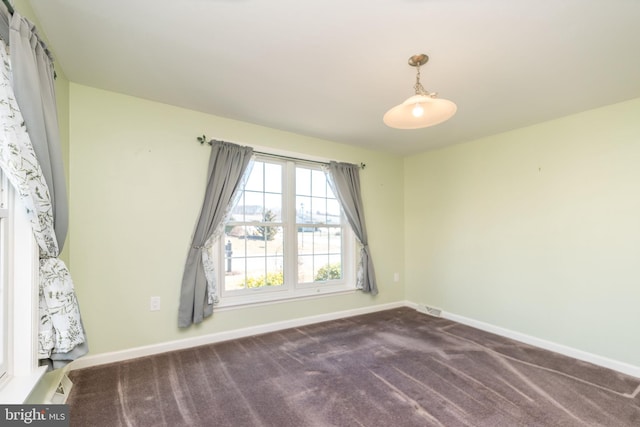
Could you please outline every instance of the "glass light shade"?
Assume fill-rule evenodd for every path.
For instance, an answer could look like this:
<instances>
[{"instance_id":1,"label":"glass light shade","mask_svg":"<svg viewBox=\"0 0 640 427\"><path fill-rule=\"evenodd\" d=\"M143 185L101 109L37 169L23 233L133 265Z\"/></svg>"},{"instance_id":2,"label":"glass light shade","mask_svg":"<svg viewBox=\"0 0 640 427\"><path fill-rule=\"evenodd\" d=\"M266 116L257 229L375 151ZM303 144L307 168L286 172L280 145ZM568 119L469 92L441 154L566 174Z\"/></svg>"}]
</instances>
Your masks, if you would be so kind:
<instances>
[{"instance_id":1,"label":"glass light shade","mask_svg":"<svg viewBox=\"0 0 640 427\"><path fill-rule=\"evenodd\" d=\"M414 95L406 100L401 104L394 107L385 113L383 120L386 125L393 128L404 129L417 129L432 126L444 122L453 116L457 110L456 104L448 100L436 98L425 95ZM415 117L413 111L418 103L424 111L422 115Z\"/></svg>"}]
</instances>

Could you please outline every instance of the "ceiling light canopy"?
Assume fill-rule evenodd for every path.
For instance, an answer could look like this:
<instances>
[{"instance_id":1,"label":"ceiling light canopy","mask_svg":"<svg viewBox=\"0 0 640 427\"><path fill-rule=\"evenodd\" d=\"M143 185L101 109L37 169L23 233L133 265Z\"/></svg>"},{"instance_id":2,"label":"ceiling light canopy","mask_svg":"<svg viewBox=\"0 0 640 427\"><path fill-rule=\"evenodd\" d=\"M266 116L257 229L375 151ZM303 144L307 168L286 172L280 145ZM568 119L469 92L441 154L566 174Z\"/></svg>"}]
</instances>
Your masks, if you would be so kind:
<instances>
[{"instance_id":1,"label":"ceiling light canopy","mask_svg":"<svg viewBox=\"0 0 640 427\"><path fill-rule=\"evenodd\" d=\"M409 65L417 68L416 83L414 87L416 93L401 104L392 108L384 114L383 120L386 125L393 128L404 129L417 129L432 126L444 122L453 116L457 109L456 104L449 100L437 98L437 93L430 93L424 88L420 82L420 66L424 65L429 59L427 55L423 54L418 54L409 58L408 63Z\"/></svg>"}]
</instances>

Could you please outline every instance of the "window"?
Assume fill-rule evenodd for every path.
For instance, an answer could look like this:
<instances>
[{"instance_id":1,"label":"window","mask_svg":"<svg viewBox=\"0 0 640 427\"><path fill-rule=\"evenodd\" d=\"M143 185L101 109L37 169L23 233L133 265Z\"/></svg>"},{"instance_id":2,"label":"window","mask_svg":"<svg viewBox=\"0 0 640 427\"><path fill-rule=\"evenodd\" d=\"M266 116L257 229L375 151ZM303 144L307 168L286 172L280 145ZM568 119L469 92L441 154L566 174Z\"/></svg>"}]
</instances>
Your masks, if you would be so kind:
<instances>
[{"instance_id":1,"label":"window","mask_svg":"<svg viewBox=\"0 0 640 427\"><path fill-rule=\"evenodd\" d=\"M8 282L8 274L7 270L8 256L8 244L9 198L8 194L9 190L7 181L3 173L0 170L0 335L0 384L7 374L8 370L7 364L8 358Z\"/></svg>"},{"instance_id":2,"label":"window","mask_svg":"<svg viewBox=\"0 0 640 427\"><path fill-rule=\"evenodd\" d=\"M325 174L318 165L302 162L287 161L264 156L256 158L248 178L232 210L214 255L218 261L218 290L222 306L321 294L355 289L354 273L355 265L353 252L355 239L341 212L340 205L328 184Z\"/></svg>"},{"instance_id":3,"label":"window","mask_svg":"<svg viewBox=\"0 0 640 427\"><path fill-rule=\"evenodd\" d=\"M0 403L22 403L45 372L47 367L38 367L37 352L38 305L38 248L34 238L30 223L23 206L12 187L0 170L0 302L1 306L0 317Z\"/></svg>"}]
</instances>

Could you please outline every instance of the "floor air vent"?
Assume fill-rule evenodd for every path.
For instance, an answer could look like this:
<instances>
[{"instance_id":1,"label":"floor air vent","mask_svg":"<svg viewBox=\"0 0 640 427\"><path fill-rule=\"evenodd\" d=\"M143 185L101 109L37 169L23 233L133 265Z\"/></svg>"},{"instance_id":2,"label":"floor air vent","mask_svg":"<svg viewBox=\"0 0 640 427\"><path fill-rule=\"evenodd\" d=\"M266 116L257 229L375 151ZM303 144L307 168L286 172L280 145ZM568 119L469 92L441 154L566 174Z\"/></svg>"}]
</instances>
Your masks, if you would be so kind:
<instances>
[{"instance_id":1,"label":"floor air vent","mask_svg":"<svg viewBox=\"0 0 640 427\"><path fill-rule=\"evenodd\" d=\"M418 305L417 310L418 311L425 314L436 317L441 317L442 311L441 309L425 305Z\"/></svg>"}]
</instances>

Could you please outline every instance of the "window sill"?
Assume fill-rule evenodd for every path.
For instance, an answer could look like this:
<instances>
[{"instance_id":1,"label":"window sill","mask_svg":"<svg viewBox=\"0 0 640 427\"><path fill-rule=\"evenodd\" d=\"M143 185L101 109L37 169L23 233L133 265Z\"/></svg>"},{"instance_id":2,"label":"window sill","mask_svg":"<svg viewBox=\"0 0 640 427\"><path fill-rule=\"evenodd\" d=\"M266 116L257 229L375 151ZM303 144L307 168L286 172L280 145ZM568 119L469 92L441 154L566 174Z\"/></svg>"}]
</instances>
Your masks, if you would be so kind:
<instances>
[{"instance_id":1,"label":"window sill","mask_svg":"<svg viewBox=\"0 0 640 427\"><path fill-rule=\"evenodd\" d=\"M46 366L42 366L35 369L31 374L11 377L0 387L0 403L5 404L20 404L24 403L46 372L47 368Z\"/></svg>"},{"instance_id":2,"label":"window sill","mask_svg":"<svg viewBox=\"0 0 640 427\"><path fill-rule=\"evenodd\" d=\"M268 305L313 299L339 295L352 294L358 290L354 288L348 288L350 289L328 290L310 289L308 292L285 296L281 295L274 295L262 294L258 296L226 297L221 297L220 302L214 306L214 311L225 311L229 309L241 308L251 306L257 306Z\"/></svg>"}]
</instances>

